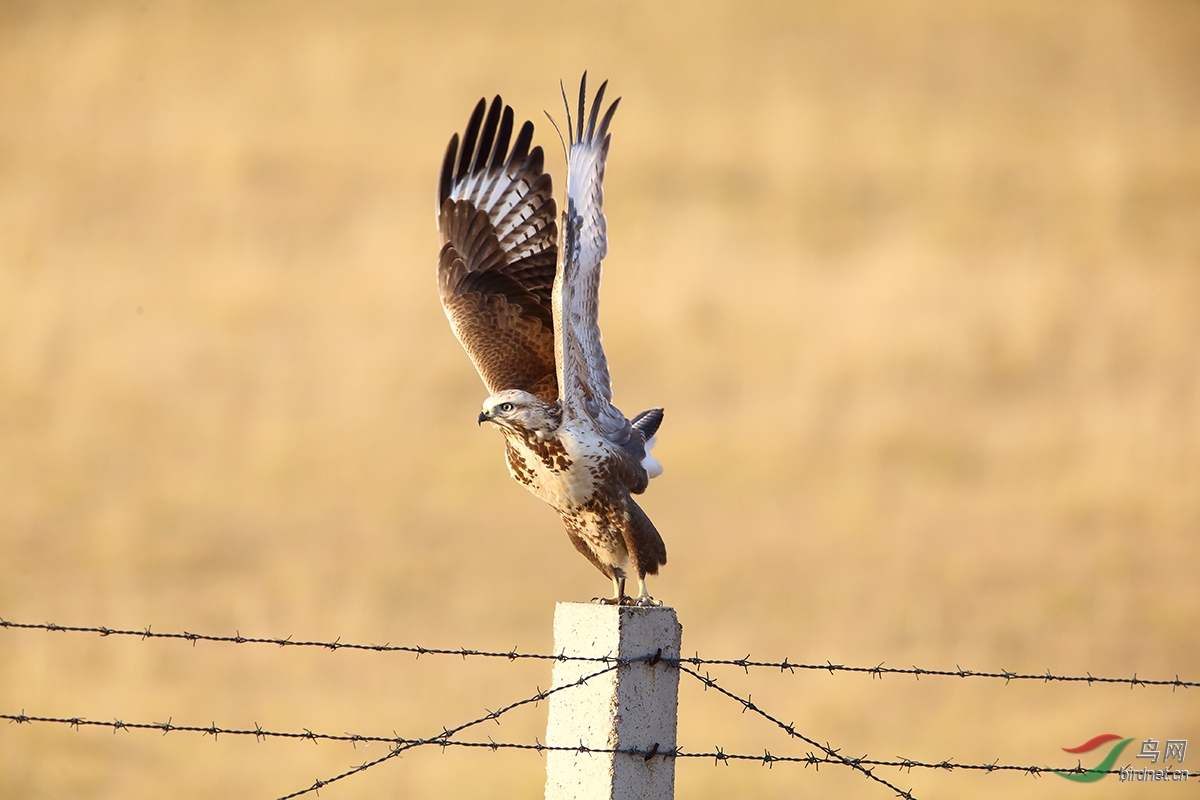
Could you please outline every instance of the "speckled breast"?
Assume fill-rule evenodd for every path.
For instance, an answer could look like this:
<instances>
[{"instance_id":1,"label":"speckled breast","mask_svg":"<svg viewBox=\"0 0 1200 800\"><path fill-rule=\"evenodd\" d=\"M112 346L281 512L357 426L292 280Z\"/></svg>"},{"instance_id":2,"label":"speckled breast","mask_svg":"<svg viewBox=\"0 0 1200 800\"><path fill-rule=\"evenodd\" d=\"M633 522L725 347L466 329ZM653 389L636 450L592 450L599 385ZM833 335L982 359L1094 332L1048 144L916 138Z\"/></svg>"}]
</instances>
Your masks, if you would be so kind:
<instances>
[{"instance_id":1,"label":"speckled breast","mask_svg":"<svg viewBox=\"0 0 1200 800\"><path fill-rule=\"evenodd\" d=\"M511 476L541 499L561 510L580 507L594 495L596 471L593 462L571 437L562 435L543 441L530 434L506 431L506 460Z\"/></svg>"}]
</instances>

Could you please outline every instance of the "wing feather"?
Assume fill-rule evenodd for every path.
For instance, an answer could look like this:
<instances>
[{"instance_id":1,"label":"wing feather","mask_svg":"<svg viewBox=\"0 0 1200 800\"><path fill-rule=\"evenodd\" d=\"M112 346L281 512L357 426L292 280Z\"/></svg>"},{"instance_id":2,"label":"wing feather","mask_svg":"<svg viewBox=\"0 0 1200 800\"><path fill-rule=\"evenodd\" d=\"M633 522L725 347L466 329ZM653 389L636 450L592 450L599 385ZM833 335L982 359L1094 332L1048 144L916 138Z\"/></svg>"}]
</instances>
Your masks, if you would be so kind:
<instances>
[{"instance_id":1,"label":"wing feather","mask_svg":"<svg viewBox=\"0 0 1200 800\"><path fill-rule=\"evenodd\" d=\"M589 116L586 112L586 72L580 86L578 111L573 126L569 104L567 110L567 128L569 139L567 201L563 216L564 239L562 264L555 281L553 299L556 356L559 390L565 414L578 419L590 419L603 437L616 444L633 446L633 432L629 421L612 403L611 379L602 345L598 321L598 296L602 260L607 252L606 220L603 211L603 178L611 136L607 130L620 99L611 104L597 126L597 118L607 83L600 85Z\"/></svg>"},{"instance_id":2,"label":"wing feather","mask_svg":"<svg viewBox=\"0 0 1200 800\"><path fill-rule=\"evenodd\" d=\"M438 221L442 244L438 267L439 293L450 324L490 392L520 388L550 402L558 397L551 299L557 261L557 213L551 178L544 171L544 156L540 147L530 148L534 126L528 120L520 128L510 150L514 121L512 110L497 96L489 106L482 98L476 106L461 138L455 133L447 147L439 182Z\"/></svg>"}]
</instances>

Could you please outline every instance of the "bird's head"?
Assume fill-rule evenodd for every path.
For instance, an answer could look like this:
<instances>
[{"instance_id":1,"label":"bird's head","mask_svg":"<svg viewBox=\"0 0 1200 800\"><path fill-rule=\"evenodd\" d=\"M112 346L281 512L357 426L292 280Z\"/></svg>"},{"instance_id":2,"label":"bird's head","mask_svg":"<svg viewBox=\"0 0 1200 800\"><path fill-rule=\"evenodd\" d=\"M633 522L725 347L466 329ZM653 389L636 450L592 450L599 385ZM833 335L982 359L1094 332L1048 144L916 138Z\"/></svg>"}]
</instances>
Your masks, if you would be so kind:
<instances>
[{"instance_id":1,"label":"bird's head","mask_svg":"<svg viewBox=\"0 0 1200 800\"><path fill-rule=\"evenodd\" d=\"M487 398L478 417L478 423L490 422L504 429L549 433L558 428L562 416L556 413L557 404L544 402L528 392L521 390L504 390Z\"/></svg>"}]
</instances>

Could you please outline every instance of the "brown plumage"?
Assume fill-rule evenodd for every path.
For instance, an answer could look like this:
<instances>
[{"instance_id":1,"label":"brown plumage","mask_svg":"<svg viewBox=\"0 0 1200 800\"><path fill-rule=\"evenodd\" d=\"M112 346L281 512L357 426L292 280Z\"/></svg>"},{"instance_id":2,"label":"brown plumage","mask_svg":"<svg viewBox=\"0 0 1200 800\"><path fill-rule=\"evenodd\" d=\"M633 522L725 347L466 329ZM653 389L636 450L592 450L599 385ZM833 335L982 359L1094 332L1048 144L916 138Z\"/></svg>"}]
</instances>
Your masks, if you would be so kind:
<instances>
[{"instance_id":1,"label":"brown plumage","mask_svg":"<svg viewBox=\"0 0 1200 800\"><path fill-rule=\"evenodd\" d=\"M496 130L502 101L496 97L481 132L485 102L479 100L463 137L460 158L458 134L453 135L445 156L439 194L439 228L443 243L438 266L439 290L449 321L490 391L520 388L550 402L557 398L551 295L557 261L557 215L550 176L543 172L543 152L540 146L528 151L534 125L525 122L512 149L508 150L513 117L511 108L504 107L501 126Z\"/></svg>"},{"instance_id":2,"label":"brown plumage","mask_svg":"<svg viewBox=\"0 0 1200 800\"><path fill-rule=\"evenodd\" d=\"M531 148L533 123L526 121L512 141L513 113L497 96L489 106L480 99L461 138L454 134L446 151L439 185L438 220L442 241L438 270L439 291L448 319L491 394L478 419L498 426L506 438L506 462L513 478L559 511L570 541L614 583L614 602L624 602L625 569L632 566L639 583L638 603L652 604L643 579L666 563L665 545L651 521L633 499L662 468L646 452L662 418L661 408L641 413L632 423L611 402L611 384L597 321L600 266L607 249L602 184L610 137L608 130L617 101L599 118L605 84L597 91L585 129L586 76L580 87L577 127L567 110L568 180L561 259L557 210L541 147Z\"/></svg>"}]
</instances>

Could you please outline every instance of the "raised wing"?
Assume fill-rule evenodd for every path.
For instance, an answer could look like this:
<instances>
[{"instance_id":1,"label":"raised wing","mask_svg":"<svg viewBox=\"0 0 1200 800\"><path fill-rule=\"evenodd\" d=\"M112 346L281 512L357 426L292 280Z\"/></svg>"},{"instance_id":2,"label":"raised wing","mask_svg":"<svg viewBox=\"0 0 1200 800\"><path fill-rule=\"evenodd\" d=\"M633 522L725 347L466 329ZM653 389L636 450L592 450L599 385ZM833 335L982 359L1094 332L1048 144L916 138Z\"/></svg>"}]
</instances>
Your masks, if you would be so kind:
<instances>
[{"instance_id":1,"label":"raised wing","mask_svg":"<svg viewBox=\"0 0 1200 800\"><path fill-rule=\"evenodd\" d=\"M603 183L605 164L611 138L608 128L620 99L614 101L596 124L607 83L602 84L597 92L585 125L586 72L580 86L577 121L573 127L569 103L566 110L569 144L567 202L563 217L564 239L562 264L555 279L553 297L554 327L557 332L555 351L558 368L559 395L566 415L579 419L585 417L593 421L603 436L617 444L629 443L632 430L629 421L611 402L611 382L598 323L598 295L602 260L607 251L606 222L603 212Z\"/></svg>"},{"instance_id":2,"label":"raised wing","mask_svg":"<svg viewBox=\"0 0 1200 800\"><path fill-rule=\"evenodd\" d=\"M438 267L438 281L442 304L452 328L491 393L513 388L528 391L548 402L558 398L551 298L557 262L557 214L550 176L543 171L544 157L541 147L530 148L534 125L526 120L509 152L514 112L497 95L485 115L486 102L480 99L461 138L455 133L447 149L440 178L438 221L442 244Z\"/></svg>"}]
</instances>

